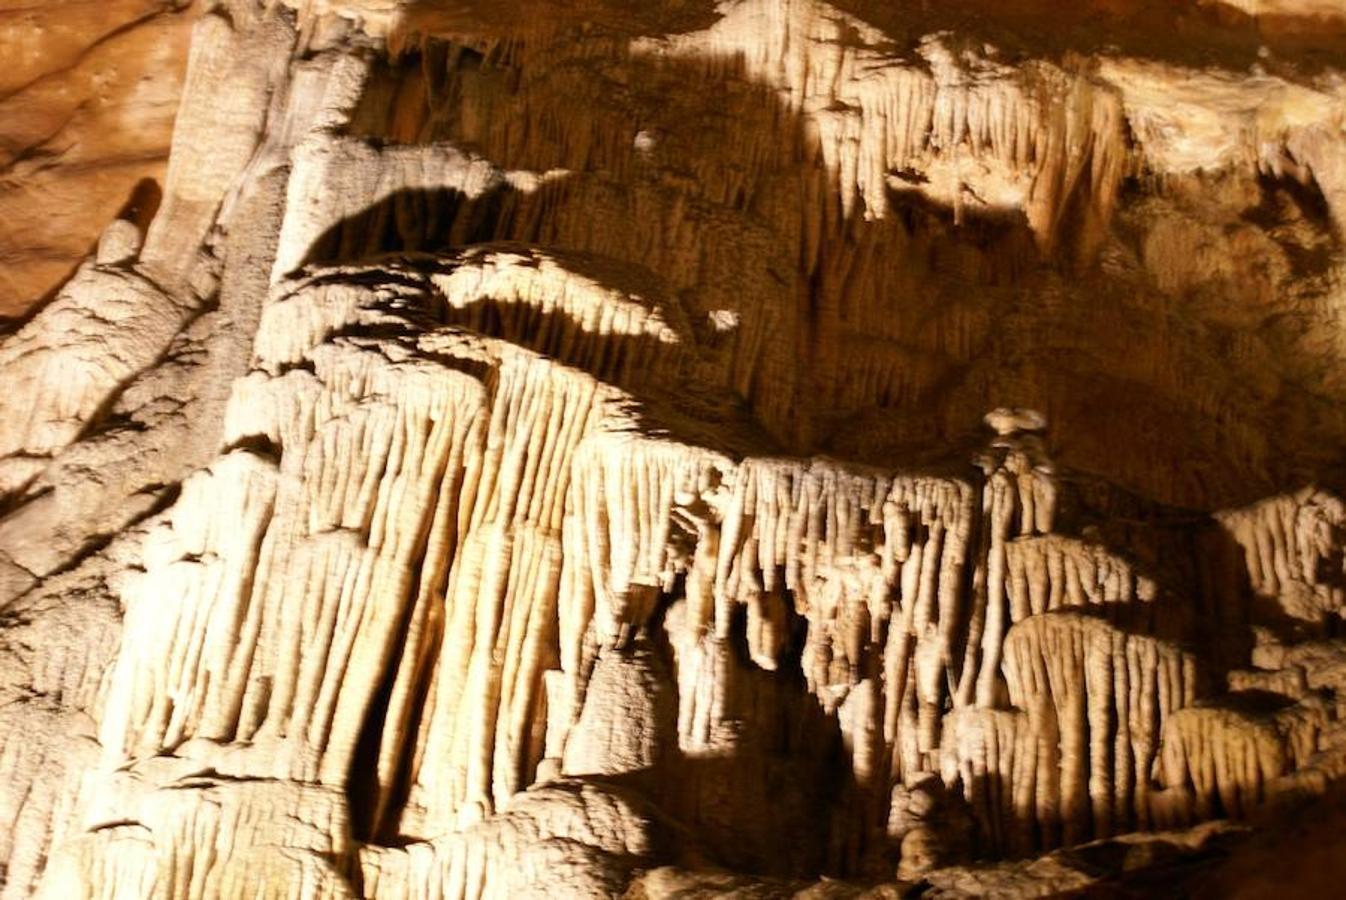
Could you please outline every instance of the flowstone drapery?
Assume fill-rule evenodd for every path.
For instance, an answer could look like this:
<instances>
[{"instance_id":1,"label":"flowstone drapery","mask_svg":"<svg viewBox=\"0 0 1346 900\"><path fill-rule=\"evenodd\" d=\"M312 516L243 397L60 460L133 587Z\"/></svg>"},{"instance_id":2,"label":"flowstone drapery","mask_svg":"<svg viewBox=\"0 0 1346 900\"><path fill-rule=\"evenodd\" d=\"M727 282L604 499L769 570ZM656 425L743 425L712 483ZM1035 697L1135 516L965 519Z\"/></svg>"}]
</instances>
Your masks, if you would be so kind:
<instances>
[{"instance_id":1,"label":"flowstone drapery","mask_svg":"<svg viewBox=\"0 0 1346 900\"><path fill-rule=\"evenodd\" d=\"M579 6L228 0L200 8L158 212L115 219L80 268L0 342L0 888L7 897L369 897L792 895L825 876L845 896L923 886L935 896L1064 892L1208 848L1287 808L1331 801L1345 773L1346 593L1346 356L1339 234L1346 217L1346 102L1341 73L1318 56L1346 36L1332 10L1253 12L1190 11L1114 10L1117 43L1028 31L1011 8L979 27L921 7L901 23L878 4L792 0ZM1158 23L1186 29L1140 53L1133 38ZM1323 23L1312 39L1291 27L1296 15Z\"/></svg>"}]
</instances>

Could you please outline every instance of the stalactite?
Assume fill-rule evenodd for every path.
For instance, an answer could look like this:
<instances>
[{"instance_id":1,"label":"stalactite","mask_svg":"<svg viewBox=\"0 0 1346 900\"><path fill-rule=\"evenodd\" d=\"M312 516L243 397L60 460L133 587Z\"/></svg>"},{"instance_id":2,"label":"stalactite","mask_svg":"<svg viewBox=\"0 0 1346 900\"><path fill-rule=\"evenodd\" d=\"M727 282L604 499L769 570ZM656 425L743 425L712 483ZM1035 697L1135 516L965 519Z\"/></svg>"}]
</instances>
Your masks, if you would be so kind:
<instances>
[{"instance_id":1,"label":"stalactite","mask_svg":"<svg viewBox=\"0 0 1346 900\"><path fill-rule=\"evenodd\" d=\"M1043 844L1075 843L1150 824L1149 796L1151 771L1166 723L1176 712L1193 704L1198 686L1195 659L1171 644L1118 630L1102 620L1072 611L1031 616L1016 624L1006 637L1005 672L1011 702L1028 714L1029 732L1038 744L1038 762L1032 806Z\"/></svg>"},{"instance_id":2,"label":"stalactite","mask_svg":"<svg viewBox=\"0 0 1346 900\"><path fill-rule=\"evenodd\" d=\"M1284 790L1300 787L1294 779L1286 779L1293 771L1309 767L1328 717L1326 705L1316 696L1278 707L1256 709L1265 699L1258 697L1242 705L1192 707L1175 713L1163 726L1163 748L1158 769L1159 779L1166 789L1181 798L1181 813L1197 821L1223 816L1245 817Z\"/></svg>"},{"instance_id":3,"label":"stalactite","mask_svg":"<svg viewBox=\"0 0 1346 900\"><path fill-rule=\"evenodd\" d=\"M1221 523L1243 550L1249 580L1254 593L1273 600L1286 615L1310 623L1320 623L1331 618L1339 618L1346 603L1346 561L1343 557L1343 537L1346 533L1346 506L1338 497L1311 487L1273 498L1220 515Z\"/></svg>"}]
</instances>

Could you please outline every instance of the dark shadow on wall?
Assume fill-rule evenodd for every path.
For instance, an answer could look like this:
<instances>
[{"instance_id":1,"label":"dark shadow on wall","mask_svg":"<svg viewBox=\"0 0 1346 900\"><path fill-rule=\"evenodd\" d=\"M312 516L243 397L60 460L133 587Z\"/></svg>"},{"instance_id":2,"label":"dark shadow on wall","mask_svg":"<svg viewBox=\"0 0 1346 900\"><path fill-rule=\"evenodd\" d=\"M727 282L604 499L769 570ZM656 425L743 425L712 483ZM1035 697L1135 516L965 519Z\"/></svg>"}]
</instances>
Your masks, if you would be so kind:
<instances>
[{"instance_id":1,"label":"dark shadow on wall","mask_svg":"<svg viewBox=\"0 0 1346 900\"><path fill-rule=\"evenodd\" d=\"M481 196L471 197L456 189L446 188L434 190L398 190L361 212L332 225L311 245L303 259L302 266L312 266L363 261L383 254L399 252L446 252L453 249L497 240L502 227L502 217L513 189L503 183L488 188Z\"/></svg>"},{"instance_id":2,"label":"dark shadow on wall","mask_svg":"<svg viewBox=\"0 0 1346 900\"><path fill-rule=\"evenodd\" d=\"M162 188L156 180L151 178L143 178L136 184L126 202L116 217L133 222L137 227L142 235L146 233L157 212L162 201Z\"/></svg>"},{"instance_id":3,"label":"dark shadow on wall","mask_svg":"<svg viewBox=\"0 0 1346 900\"><path fill-rule=\"evenodd\" d=\"M661 336L640 327L599 319L578 298L575 309L535 305L524 299L486 294L471 298L447 298L432 284L417 315L423 326L448 325L520 346L584 371L605 382L632 390L648 387L673 391L682 383L685 365L701 357L687 327L676 328L679 310L660 310L665 335ZM504 187L492 192L490 199L470 198L455 190L396 192L359 216L332 227L316 243L306 270L316 286L331 283L396 283L415 292L423 288L422 282L399 275L405 268L429 273L451 271L443 255L468 246L507 254L516 250L518 265L529 266L530 245L492 240L500 206L510 202L514 192ZM370 336L371 326L351 324L336 334ZM571 258L558 260L569 272L585 273L584 266ZM370 234L361 230L365 221L378 224L384 230ZM443 223L447 236L439 246L435 228ZM325 271L326 265L339 266L348 258L359 264ZM367 255L358 251L361 246L376 247L380 255Z\"/></svg>"},{"instance_id":4,"label":"dark shadow on wall","mask_svg":"<svg viewBox=\"0 0 1346 900\"><path fill-rule=\"evenodd\" d=\"M692 861L765 876L811 878L822 872L856 874L833 859L838 814L853 816L850 825L863 829L868 824L847 801L856 798L836 716L827 714L804 682L799 660L806 634L806 620L790 612L790 637L775 672L762 669L749 657L746 629L746 606L735 607L729 636L721 641L706 636L692 652L703 657L679 659L671 644L666 624L671 608L686 601L677 587L664 596L642 633L663 660L676 692L678 666L714 666L715 691L723 691L723 717L710 727L714 751L673 754L655 780L654 797L689 837L678 852ZM677 732L663 738L677 747Z\"/></svg>"}]
</instances>

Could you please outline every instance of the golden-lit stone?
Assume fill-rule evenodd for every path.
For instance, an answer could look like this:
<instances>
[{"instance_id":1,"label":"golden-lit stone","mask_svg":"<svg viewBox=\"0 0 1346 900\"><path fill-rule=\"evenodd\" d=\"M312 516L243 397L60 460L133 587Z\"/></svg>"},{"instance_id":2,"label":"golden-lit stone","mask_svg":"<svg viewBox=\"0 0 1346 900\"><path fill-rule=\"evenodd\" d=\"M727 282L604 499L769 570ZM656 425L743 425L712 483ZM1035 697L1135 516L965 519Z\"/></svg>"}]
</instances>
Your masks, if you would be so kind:
<instances>
[{"instance_id":1,"label":"golden-lit stone","mask_svg":"<svg viewBox=\"0 0 1346 900\"><path fill-rule=\"evenodd\" d=\"M1218 846L1304 802L1334 803L1346 774L1346 466L1346 333L1340 240L1346 217L1346 36L1331 5L1312 2L878 3L812 0L578 4L219 0L188 11L165 4L45 3L0 11L19 62L0 79L11 178L0 185L7 273L0 313L19 317L0 348L0 897L419 897L817 895L1036 896L1083 889L1105 878L1168 878L1168 865Z\"/></svg>"}]
</instances>

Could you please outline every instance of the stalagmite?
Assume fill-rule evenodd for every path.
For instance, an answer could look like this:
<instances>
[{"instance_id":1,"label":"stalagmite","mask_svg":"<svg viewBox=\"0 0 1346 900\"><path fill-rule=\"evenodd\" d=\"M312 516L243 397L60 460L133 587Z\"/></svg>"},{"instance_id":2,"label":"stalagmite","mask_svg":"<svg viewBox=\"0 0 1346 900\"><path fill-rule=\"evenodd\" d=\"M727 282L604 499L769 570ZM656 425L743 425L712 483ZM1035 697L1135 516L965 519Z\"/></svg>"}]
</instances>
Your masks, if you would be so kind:
<instances>
[{"instance_id":1,"label":"stalagmite","mask_svg":"<svg viewBox=\"0 0 1346 900\"><path fill-rule=\"evenodd\" d=\"M0 227L0 255L25 293L0 300L0 898L462 898L544 896L1024 896L1163 883L1193 894L1247 832L1275 834L1281 815L1328 822L1346 784L1346 508L1342 234L1346 205L1342 18L1315 0L1181 4L1120 0L1049 11L1032 4L769 0L661 4L332 0L84 3L52 34L54 0L42 0L22 31L0 10L0 32L25 52L0 87L0 152L20 194L119 165L118 148L160 146L165 85L182 86L162 187L147 155L88 195L88 217L50 248L61 275ZM195 21L190 53L133 97L114 61L169 28ZM126 111L106 150L62 143L107 120L109 103ZM66 221L69 203L56 197L25 213Z\"/></svg>"}]
</instances>

